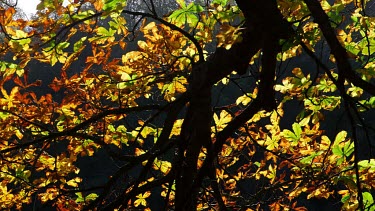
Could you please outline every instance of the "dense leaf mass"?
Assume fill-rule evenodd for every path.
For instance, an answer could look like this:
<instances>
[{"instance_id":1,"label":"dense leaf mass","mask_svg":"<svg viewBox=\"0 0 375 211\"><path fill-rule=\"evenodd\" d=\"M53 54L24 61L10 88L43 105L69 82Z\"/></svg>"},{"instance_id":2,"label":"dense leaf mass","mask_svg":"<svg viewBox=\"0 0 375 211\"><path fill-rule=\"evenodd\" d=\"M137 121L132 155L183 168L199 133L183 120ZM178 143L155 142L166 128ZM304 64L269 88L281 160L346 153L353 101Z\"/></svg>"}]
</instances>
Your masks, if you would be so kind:
<instances>
[{"instance_id":1,"label":"dense leaf mass","mask_svg":"<svg viewBox=\"0 0 375 211\"><path fill-rule=\"evenodd\" d=\"M331 208L346 210L374 210L375 164L373 149L375 94L375 23L374 2L369 0L278 0L262 1L252 0L172 1L77 0L73 1L45 0L39 3L36 14L30 19L24 18L14 2L1 1L0 6L0 92L0 210L52 209L57 210L306 210L317 204L328 203Z\"/></svg>"}]
</instances>

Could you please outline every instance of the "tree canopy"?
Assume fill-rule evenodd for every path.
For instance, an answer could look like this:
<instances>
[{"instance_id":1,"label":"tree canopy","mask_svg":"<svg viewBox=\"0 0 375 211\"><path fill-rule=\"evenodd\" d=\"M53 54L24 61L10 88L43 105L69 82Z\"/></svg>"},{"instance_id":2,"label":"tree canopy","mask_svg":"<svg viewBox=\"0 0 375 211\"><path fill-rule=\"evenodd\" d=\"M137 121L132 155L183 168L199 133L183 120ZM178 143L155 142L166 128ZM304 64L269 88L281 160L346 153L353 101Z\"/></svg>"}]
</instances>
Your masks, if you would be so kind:
<instances>
[{"instance_id":1,"label":"tree canopy","mask_svg":"<svg viewBox=\"0 0 375 211\"><path fill-rule=\"evenodd\" d=\"M45 0L38 4L36 15L29 20L18 15L15 2L3 1L0 8L1 43L0 48L0 206L2 210L21 210L27 207L60 210L307 210L311 201L325 201L344 210L374 210L375 162L373 151L375 126L371 120L374 116L375 100L375 30L374 2L363 0L272 0L268 1L246 0L157 1L151 0L134 1L116 0L75 0L67 3L61 0ZM48 69L47 75L38 75L38 69Z\"/></svg>"}]
</instances>

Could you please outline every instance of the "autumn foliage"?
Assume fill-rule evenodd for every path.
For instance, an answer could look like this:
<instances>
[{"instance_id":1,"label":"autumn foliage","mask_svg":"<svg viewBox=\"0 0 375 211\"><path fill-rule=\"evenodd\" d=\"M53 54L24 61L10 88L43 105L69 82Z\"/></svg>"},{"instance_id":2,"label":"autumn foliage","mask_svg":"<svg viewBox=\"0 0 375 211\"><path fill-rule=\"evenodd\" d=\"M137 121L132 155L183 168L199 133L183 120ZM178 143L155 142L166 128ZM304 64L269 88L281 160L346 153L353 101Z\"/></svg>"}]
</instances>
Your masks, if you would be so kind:
<instances>
[{"instance_id":1,"label":"autumn foliage","mask_svg":"<svg viewBox=\"0 0 375 211\"><path fill-rule=\"evenodd\" d=\"M139 5L137 1L107 0L85 0L65 2L58 0L44 0L37 7L38 11L32 19L20 18L14 4L2 3L0 10L1 41L0 82L0 206L2 210L23 210L30 207L51 208L55 210L305 210L312 206L309 200L324 201L344 210L374 210L375 164L372 135L374 128L370 121L375 107L375 56L375 18L371 1L338 0L334 1L298 0L258 1L254 0L170 1L145 0ZM54 77L50 82L35 74L38 67L47 67ZM85 163L104 159L109 161L86 172ZM91 173L105 169L108 175L102 175L93 182ZM158 7L169 7L169 13L161 14ZM44 87L41 93L37 87Z\"/></svg>"}]
</instances>

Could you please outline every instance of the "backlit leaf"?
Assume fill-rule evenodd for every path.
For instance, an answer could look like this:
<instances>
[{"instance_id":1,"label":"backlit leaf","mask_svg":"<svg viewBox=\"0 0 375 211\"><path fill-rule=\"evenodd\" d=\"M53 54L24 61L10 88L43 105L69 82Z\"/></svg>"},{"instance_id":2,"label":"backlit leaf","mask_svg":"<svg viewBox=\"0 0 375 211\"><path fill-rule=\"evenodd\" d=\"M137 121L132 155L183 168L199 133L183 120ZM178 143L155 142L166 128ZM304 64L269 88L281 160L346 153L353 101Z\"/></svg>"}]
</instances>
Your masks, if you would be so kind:
<instances>
[{"instance_id":1,"label":"backlit leaf","mask_svg":"<svg viewBox=\"0 0 375 211\"><path fill-rule=\"evenodd\" d=\"M137 198L134 202L135 207L138 207L140 205L145 206L147 205L147 201L146 200L151 194L151 192L147 191L149 192L143 193L145 194L140 194L135 197Z\"/></svg>"},{"instance_id":2,"label":"backlit leaf","mask_svg":"<svg viewBox=\"0 0 375 211\"><path fill-rule=\"evenodd\" d=\"M229 113L224 110L220 112L220 116L218 117L215 113L214 116L214 120L216 127L218 130L219 131L223 129L227 124L227 123L231 121L232 117Z\"/></svg>"}]
</instances>

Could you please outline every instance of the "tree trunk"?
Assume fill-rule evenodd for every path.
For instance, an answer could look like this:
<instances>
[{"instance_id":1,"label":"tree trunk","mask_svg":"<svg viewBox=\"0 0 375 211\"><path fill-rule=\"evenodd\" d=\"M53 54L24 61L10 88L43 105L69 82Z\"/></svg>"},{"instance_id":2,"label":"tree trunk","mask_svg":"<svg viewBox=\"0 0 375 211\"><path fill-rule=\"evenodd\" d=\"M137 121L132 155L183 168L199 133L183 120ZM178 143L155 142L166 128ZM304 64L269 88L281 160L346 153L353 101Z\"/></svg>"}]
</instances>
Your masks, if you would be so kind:
<instances>
[{"instance_id":1,"label":"tree trunk","mask_svg":"<svg viewBox=\"0 0 375 211\"><path fill-rule=\"evenodd\" d=\"M176 176L176 193L175 210L182 211L191 211L196 210L197 201L197 195L199 191L200 182L209 172L205 167L211 166L208 162L212 163L213 159L212 157L205 160L204 169L198 169L197 164L199 154L203 146L209 147L211 145L210 128L212 119L211 94L211 88L217 81L228 75L235 70L241 74L245 73L250 59L263 47L262 68L260 76L260 81L258 97L257 101L261 103L261 107L255 106L258 109L272 110L276 108L274 93L276 56L279 51L278 39L290 37L290 28L288 24L283 18L277 7L276 1L237 0L237 3L244 14L246 18L245 29L242 35L243 39L241 43L234 44L230 50L218 48L215 53L204 62L194 68L190 82L190 90L192 95L189 107L182 127L180 153L181 165ZM217 150L212 150L213 156L217 156ZM215 146L216 149L221 149L223 142L220 146Z\"/></svg>"}]
</instances>

